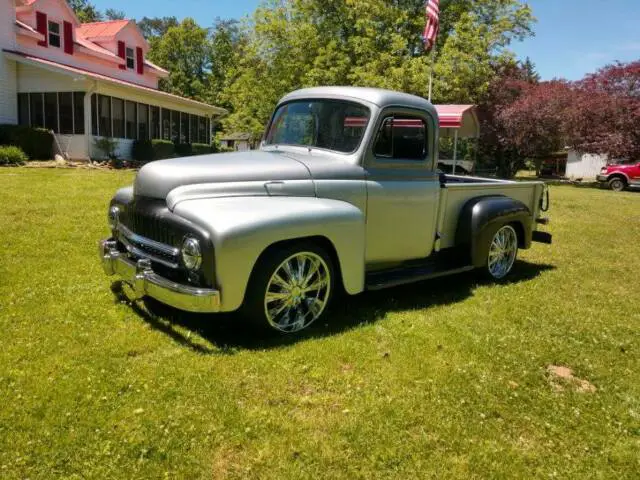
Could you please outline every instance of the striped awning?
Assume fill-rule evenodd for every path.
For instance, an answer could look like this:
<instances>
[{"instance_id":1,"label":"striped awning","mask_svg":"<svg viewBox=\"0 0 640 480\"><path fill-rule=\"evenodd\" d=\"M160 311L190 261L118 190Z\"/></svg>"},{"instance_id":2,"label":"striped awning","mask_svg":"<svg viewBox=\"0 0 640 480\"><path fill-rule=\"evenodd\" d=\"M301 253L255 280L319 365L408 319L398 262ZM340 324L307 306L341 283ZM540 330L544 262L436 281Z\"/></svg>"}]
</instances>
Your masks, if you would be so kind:
<instances>
[{"instance_id":1,"label":"striped awning","mask_svg":"<svg viewBox=\"0 0 640 480\"><path fill-rule=\"evenodd\" d=\"M479 137L479 123L475 111L475 105L434 105L438 114L441 129L458 129L458 137Z\"/></svg>"}]
</instances>

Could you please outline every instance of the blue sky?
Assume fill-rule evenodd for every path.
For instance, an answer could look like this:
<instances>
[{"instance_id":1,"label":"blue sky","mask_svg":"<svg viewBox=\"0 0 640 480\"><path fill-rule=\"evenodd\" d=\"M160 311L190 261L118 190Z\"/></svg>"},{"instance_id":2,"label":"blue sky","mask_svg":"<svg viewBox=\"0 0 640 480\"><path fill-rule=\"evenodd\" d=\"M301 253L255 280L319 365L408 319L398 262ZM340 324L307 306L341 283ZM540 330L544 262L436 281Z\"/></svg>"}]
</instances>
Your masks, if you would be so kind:
<instances>
[{"instance_id":1,"label":"blue sky","mask_svg":"<svg viewBox=\"0 0 640 480\"><path fill-rule=\"evenodd\" d=\"M640 59L640 0L528 0L539 22L534 27L536 36L511 46L521 58L528 56L534 61L543 79L562 77L572 80L579 79L585 74L616 60L627 61ZM139 18L145 16L192 16L202 25L211 25L216 17L229 18L238 18L251 13L258 4L260 0L143 0L92 0L100 9L113 8L124 11L128 17Z\"/></svg>"}]
</instances>

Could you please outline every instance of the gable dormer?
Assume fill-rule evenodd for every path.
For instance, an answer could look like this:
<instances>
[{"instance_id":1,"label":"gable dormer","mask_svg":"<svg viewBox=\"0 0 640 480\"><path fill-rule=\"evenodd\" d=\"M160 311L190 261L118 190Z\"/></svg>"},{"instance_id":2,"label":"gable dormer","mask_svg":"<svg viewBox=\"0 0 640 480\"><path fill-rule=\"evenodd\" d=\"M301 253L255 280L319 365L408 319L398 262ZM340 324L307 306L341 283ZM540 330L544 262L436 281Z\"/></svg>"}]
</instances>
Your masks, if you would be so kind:
<instances>
[{"instance_id":1,"label":"gable dormer","mask_svg":"<svg viewBox=\"0 0 640 480\"><path fill-rule=\"evenodd\" d=\"M18 34L37 39L37 44L42 47L55 49L70 55L74 54L75 41L74 34L75 29L80 23L73 11L65 0L24 0L16 2L16 23L18 27ZM33 31L37 32L37 37L33 36Z\"/></svg>"},{"instance_id":2,"label":"gable dormer","mask_svg":"<svg viewBox=\"0 0 640 480\"><path fill-rule=\"evenodd\" d=\"M113 20L115 21L98 22L82 24L78 27L77 32L80 37L97 45L117 55L122 61L119 67L122 70L134 72L141 75L145 74L145 57L149 49L149 45L139 29L133 20Z\"/></svg>"}]
</instances>

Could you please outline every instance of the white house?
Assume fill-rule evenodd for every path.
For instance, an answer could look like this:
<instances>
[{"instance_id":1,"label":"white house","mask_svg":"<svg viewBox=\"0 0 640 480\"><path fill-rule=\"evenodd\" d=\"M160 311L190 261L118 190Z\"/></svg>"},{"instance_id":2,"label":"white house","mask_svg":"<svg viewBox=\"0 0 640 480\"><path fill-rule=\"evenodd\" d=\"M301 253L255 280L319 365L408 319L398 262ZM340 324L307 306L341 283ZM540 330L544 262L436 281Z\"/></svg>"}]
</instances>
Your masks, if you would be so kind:
<instances>
[{"instance_id":1,"label":"white house","mask_svg":"<svg viewBox=\"0 0 640 480\"><path fill-rule=\"evenodd\" d=\"M565 175L567 178L574 179L580 178L585 179L594 179L600 172L601 168L607 165L608 159L606 155L591 154L578 152L574 150L570 150L568 153Z\"/></svg>"},{"instance_id":2,"label":"white house","mask_svg":"<svg viewBox=\"0 0 640 480\"><path fill-rule=\"evenodd\" d=\"M105 136L118 140L120 157L129 158L131 145L135 139L164 139L182 143L210 143L211 119L226 113L224 109L157 90L158 82L169 73L146 59L149 46L133 20L122 20L81 24L65 0L0 0L0 123L21 124L47 128L55 132L60 151L71 159L86 159L99 155L94 146L94 138Z\"/></svg>"}]
</instances>

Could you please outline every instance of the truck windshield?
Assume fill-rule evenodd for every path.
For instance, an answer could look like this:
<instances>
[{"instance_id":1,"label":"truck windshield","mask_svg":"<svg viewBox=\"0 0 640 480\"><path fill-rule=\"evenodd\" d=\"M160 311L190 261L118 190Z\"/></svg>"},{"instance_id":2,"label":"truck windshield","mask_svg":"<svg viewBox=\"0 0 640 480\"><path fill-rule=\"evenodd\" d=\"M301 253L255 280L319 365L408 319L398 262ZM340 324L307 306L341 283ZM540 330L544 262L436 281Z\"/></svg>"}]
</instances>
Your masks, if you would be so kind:
<instances>
[{"instance_id":1,"label":"truck windshield","mask_svg":"<svg viewBox=\"0 0 640 480\"><path fill-rule=\"evenodd\" d=\"M353 153L359 146L369 121L370 115L369 109L361 105L349 102L333 100L303 100L286 103L280 106L275 113L265 136L265 145L290 145L326 149L344 153Z\"/></svg>"}]
</instances>

